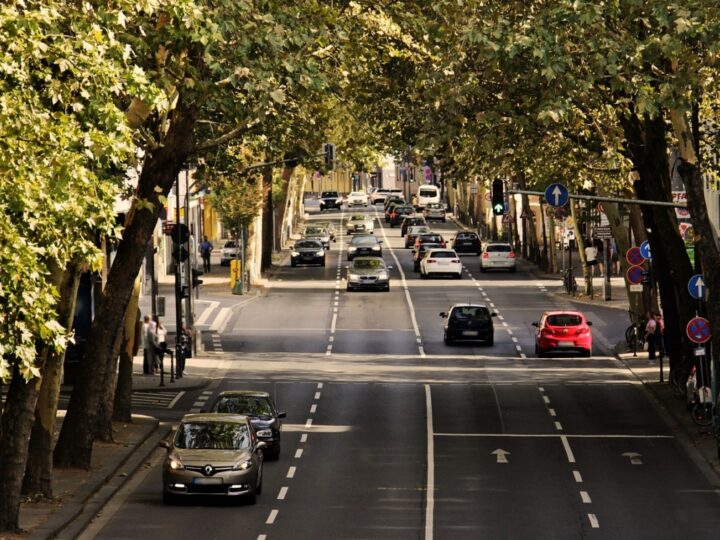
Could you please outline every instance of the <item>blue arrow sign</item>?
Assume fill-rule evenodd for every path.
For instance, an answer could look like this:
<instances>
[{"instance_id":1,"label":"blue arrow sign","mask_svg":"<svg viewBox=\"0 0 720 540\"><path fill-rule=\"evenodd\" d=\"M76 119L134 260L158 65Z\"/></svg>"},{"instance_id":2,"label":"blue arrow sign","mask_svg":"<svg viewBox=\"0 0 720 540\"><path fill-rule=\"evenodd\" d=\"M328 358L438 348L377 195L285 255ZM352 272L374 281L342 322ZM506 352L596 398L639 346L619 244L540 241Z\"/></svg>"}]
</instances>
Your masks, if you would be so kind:
<instances>
[{"instance_id":1,"label":"blue arrow sign","mask_svg":"<svg viewBox=\"0 0 720 540\"><path fill-rule=\"evenodd\" d=\"M642 242L640 246L640 250L642 255L645 259L652 259L650 246L649 241L646 240Z\"/></svg>"},{"instance_id":2,"label":"blue arrow sign","mask_svg":"<svg viewBox=\"0 0 720 540\"><path fill-rule=\"evenodd\" d=\"M688 282L688 290L691 296L696 299L703 300L705 299L706 292L707 288L704 282L704 278L702 274L698 274L691 277Z\"/></svg>"},{"instance_id":3,"label":"blue arrow sign","mask_svg":"<svg viewBox=\"0 0 720 540\"><path fill-rule=\"evenodd\" d=\"M564 206L569 201L569 193L567 189L564 185L557 183L553 183L546 188L545 193L545 198L548 204L556 208Z\"/></svg>"}]
</instances>

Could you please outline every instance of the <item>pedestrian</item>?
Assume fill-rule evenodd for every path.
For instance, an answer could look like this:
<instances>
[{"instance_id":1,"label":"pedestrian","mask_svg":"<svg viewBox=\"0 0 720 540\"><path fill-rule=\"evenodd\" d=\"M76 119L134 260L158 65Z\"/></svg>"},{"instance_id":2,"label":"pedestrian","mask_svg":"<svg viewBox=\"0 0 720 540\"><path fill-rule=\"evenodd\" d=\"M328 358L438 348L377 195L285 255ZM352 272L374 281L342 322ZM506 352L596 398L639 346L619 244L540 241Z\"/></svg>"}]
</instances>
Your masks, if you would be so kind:
<instances>
[{"instance_id":1,"label":"pedestrian","mask_svg":"<svg viewBox=\"0 0 720 540\"><path fill-rule=\"evenodd\" d=\"M599 265L600 277L604 277L605 271L605 246L604 242L600 238L594 237L593 240L593 244L596 249L596 253L597 267Z\"/></svg>"},{"instance_id":2,"label":"pedestrian","mask_svg":"<svg viewBox=\"0 0 720 540\"><path fill-rule=\"evenodd\" d=\"M648 363L653 364L656 356L657 344L657 336L658 322L653 312L649 312L647 316L647 321L645 327L645 339L648 344Z\"/></svg>"},{"instance_id":3,"label":"pedestrian","mask_svg":"<svg viewBox=\"0 0 720 540\"><path fill-rule=\"evenodd\" d=\"M147 340L147 333L149 325L150 319L149 315L144 315L143 322L141 332L141 339L143 351L143 374L146 375L150 374L149 359L147 348L148 347Z\"/></svg>"},{"instance_id":4,"label":"pedestrian","mask_svg":"<svg viewBox=\"0 0 720 540\"><path fill-rule=\"evenodd\" d=\"M149 375L153 373L156 360L155 339L156 325L149 314L144 317L143 330L143 349L144 353L143 364L143 374Z\"/></svg>"},{"instance_id":5,"label":"pedestrian","mask_svg":"<svg viewBox=\"0 0 720 540\"><path fill-rule=\"evenodd\" d=\"M211 268L210 256L213 249L213 246L211 242L209 242L207 236L204 236L202 241L200 245L201 256L203 260L203 264L204 272L210 272Z\"/></svg>"},{"instance_id":6,"label":"pedestrian","mask_svg":"<svg viewBox=\"0 0 720 540\"><path fill-rule=\"evenodd\" d=\"M595 266L598 264L597 259L597 248L595 247L590 239L586 239L585 244L585 250L586 264L589 268L589 271L592 278L595 274Z\"/></svg>"},{"instance_id":7,"label":"pedestrian","mask_svg":"<svg viewBox=\"0 0 720 540\"><path fill-rule=\"evenodd\" d=\"M176 363L176 378L181 378L185 373L185 360L191 357L192 353L191 344L191 335L184 323L181 328L180 337L179 335L181 353L178 357Z\"/></svg>"},{"instance_id":8,"label":"pedestrian","mask_svg":"<svg viewBox=\"0 0 720 540\"><path fill-rule=\"evenodd\" d=\"M159 373L163 365L164 356L167 351L167 331L160 319L156 316L156 330L155 334L156 352L156 362L154 368L154 373Z\"/></svg>"},{"instance_id":9,"label":"pedestrian","mask_svg":"<svg viewBox=\"0 0 720 540\"><path fill-rule=\"evenodd\" d=\"M620 274L620 270L619 247L617 241L613 238L611 246L611 263L612 275L619 276Z\"/></svg>"},{"instance_id":10,"label":"pedestrian","mask_svg":"<svg viewBox=\"0 0 720 540\"><path fill-rule=\"evenodd\" d=\"M664 320L660 312L655 312L656 328L655 334L656 342L656 347L659 358L661 362L665 355L664 342Z\"/></svg>"}]
</instances>

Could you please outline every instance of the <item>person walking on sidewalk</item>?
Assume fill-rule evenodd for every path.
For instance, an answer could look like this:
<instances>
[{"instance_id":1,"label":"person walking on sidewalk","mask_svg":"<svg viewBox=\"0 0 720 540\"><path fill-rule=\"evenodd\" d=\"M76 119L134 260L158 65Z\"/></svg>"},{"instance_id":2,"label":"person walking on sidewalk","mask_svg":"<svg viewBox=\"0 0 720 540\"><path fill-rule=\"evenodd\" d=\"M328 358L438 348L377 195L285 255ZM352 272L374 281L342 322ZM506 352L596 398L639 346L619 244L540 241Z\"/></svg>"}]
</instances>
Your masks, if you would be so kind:
<instances>
[{"instance_id":1,"label":"person walking on sidewalk","mask_svg":"<svg viewBox=\"0 0 720 540\"><path fill-rule=\"evenodd\" d=\"M645 329L646 342L648 343L648 361L650 364L654 363L657 347L657 338L658 322L653 312L649 312L647 318Z\"/></svg>"},{"instance_id":2,"label":"person walking on sidewalk","mask_svg":"<svg viewBox=\"0 0 720 540\"><path fill-rule=\"evenodd\" d=\"M207 236L204 236L202 241L200 245L200 250L203 261L203 266L204 272L210 272L211 268L210 258L213 247L212 243L208 241Z\"/></svg>"},{"instance_id":3,"label":"person walking on sidewalk","mask_svg":"<svg viewBox=\"0 0 720 540\"><path fill-rule=\"evenodd\" d=\"M156 356L154 370L156 374L162 369L164 356L167 350L167 339L166 341L167 331L160 319L156 316L156 331L155 335L156 349Z\"/></svg>"},{"instance_id":4,"label":"person walking on sidewalk","mask_svg":"<svg viewBox=\"0 0 720 540\"><path fill-rule=\"evenodd\" d=\"M148 375L153 373L155 361L155 338L156 324L149 315L145 315L143 319L142 332L143 358L143 374Z\"/></svg>"},{"instance_id":5,"label":"person walking on sidewalk","mask_svg":"<svg viewBox=\"0 0 720 540\"><path fill-rule=\"evenodd\" d=\"M592 278L595 274L595 267L598 263L597 258L597 248L593 245L592 241L588 238L585 242L585 250L586 264L589 268L589 271Z\"/></svg>"},{"instance_id":6,"label":"person walking on sidewalk","mask_svg":"<svg viewBox=\"0 0 720 540\"><path fill-rule=\"evenodd\" d=\"M664 321L661 313L657 312L653 315L656 321L656 329L655 333L656 343L656 350L661 362L665 355L664 342Z\"/></svg>"}]
</instances>

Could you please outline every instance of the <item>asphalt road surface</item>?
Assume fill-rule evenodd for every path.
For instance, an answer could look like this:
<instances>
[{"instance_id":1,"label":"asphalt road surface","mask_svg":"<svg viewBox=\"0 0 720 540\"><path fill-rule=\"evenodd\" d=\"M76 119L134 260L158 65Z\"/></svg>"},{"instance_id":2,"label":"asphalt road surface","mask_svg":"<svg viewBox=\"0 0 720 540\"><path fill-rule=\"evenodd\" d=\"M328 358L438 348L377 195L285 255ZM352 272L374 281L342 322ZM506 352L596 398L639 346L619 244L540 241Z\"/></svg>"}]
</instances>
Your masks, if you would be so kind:
<instances>
[{"instance_id":1,"label":"asphalt road surface","mask_svg":"<svg viewBox=\"0 0 720 540\"><path fill-rule=\"evenodd\" d=\"M571 306L565 298L554 294L559 282L539 280L528 272L480 274L478 256L462 255L465 271L462 280L419 280L397 229L388 229L380 217L374 233L383 240L383 259L393 266L391 292L345 292L347 236L340 234L330 250L326 267L281 267L265 296L224 314L224 323L205 333L205 349L222 352L220 376L205 390L183 396L162 414L165 420L175 421L191 410L207 410L219 390L248 388L271 391L280 410L287 411L281 460L265 464L264 490L254 507L233 501L195 500L176 506L162 505L160 471L164 450L159 449L88 529L82 538L351 539L591 538L716 539L720 533L720 489L693 454L678 441L640 385L608 349L624 335L625 314L595 305L584 311L595 325L593 358L535 358L532 322L546 309ZM444 346L440 313L455 302L482 301L497 313L494 345ZM322 214L339 227L348 211ZM455 227L449 223L431 226L449 239Z\"/></svg>"}]
</instances>

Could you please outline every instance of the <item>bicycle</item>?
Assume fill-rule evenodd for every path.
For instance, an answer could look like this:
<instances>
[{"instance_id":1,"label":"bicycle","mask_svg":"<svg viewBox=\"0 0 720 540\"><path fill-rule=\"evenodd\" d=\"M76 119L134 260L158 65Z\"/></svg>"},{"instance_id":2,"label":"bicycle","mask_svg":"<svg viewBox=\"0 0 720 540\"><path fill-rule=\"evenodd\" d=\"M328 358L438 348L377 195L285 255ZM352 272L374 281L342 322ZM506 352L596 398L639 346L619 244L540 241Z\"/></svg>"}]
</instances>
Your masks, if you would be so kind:
<instances>
[{"instance_id":1,"label":"bicycle","mask_svg":"<svg viewBox=\"0 0 720 540\"><path fill-rule=\"evenodd\" d=\"M630 326L628 326L625 332L625 338L628 349L633 351L635 354L638 350L643 351L646 338L645 333L645 321L640 317L637 322L632 322ZM635 316L630 312L631 319Z\"/></svg>"},{"instance_id":2,"label":"bicycle","mask_svg":"<svg viewBox=\"0 0 720 540\"><path fill-rule=\"evenodd\" d=\"M685 368L679 367L671 370L669 377L669 381L673 394L677 398L686 398L687 390L687 381L689 377L688 371Z\"/></svg>"},{"instance_id":3,"label":"bicycle","mask_svg":"<svg viewBox=\"0 0 720 540\"><path fill-rule=\"evenodd\" d=\"M577 283L573 274L574 267L566 268L562 273L563 285L566 292L574 296L577 292Z\"/></svg>"}]
</instances>

